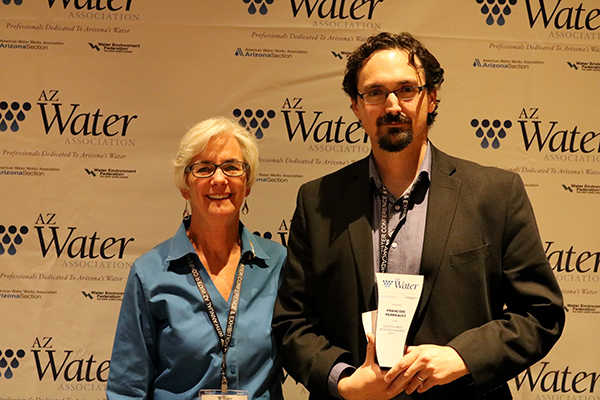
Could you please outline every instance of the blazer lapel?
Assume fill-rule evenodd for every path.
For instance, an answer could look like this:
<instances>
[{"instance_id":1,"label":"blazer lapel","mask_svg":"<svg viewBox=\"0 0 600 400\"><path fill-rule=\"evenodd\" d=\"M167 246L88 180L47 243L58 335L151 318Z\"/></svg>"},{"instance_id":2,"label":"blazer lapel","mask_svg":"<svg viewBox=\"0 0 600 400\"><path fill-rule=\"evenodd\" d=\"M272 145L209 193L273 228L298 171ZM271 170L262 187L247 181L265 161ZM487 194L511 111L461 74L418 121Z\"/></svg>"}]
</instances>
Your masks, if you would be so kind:
<instances>
[{"instance_id":1,"label":"blazer lapel","mask_svg":"<svg viewBox=\"0 0 600 400\"><path fill-rule=\"evenodd\" d=\"M362 303L367 311L376 305L374 301L374 285L372 233L371 221L373 212L372 199L368 174L368 158L364 158L361 162L357 163L356 168L351 170L346 188L345 198L354 210L359 210L360 216L352 220L348 226L348 232L351 249L355 262L357 277Z\"/></svg>"},{"instance_id":2,"label":"blazer lapel","mask_svg":"<svg viewBox=\"0 0 600 400\"><path fill-rule=\"evenodd\" d=\"M457 168L450 157L432 146L432 172L427 214L421 266L421 273L424 277L424 287L418 313L419 317L427 305L439 271L456 210L461 184L461 180L453 176Z\"/></svg>"}]
</instances>

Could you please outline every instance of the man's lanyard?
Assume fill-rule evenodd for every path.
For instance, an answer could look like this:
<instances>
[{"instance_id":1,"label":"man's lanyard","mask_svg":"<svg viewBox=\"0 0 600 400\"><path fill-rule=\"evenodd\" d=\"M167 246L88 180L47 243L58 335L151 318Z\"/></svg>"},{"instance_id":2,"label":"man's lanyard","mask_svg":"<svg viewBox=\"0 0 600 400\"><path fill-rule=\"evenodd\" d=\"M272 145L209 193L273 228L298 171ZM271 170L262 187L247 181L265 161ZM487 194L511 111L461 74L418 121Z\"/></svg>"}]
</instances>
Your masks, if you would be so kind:
<instances>
[{"instance_id":1,"label":"man's lanyard","mask_svg":"<svg viewBox=\"0 0 600 400\"><path fill-rule=\"evenodd\" d=\"M223 353L221 368L221 392L225 394L228 390L228 383L226 375L226 354L230 346L240 295L245 266L241 257L238 269L237 276L234 287L232 301L230 306L225 334L224 334L218 319L213 303L202 279L199 271L196 267L189 252L186 257L192 273L206 306L209 317L218 336Z\"/></svg>"},{"instance_id":2,"label":"man's lanyard","mask_svg":"<svg viewBox=\"0 0 600 400\"><path fill-rule=\"evenodd\" d=\"M382 184L381 220L380 231L380 265L379 272L386 273L388 268L388 260L389 250L392 242L395 237L396 236L406 217L408 205L408 198L406 195L403 199L403 209L400 217L393 230L392 234L388 236L388 198L389 196L387 188Z\"/></svg>"}]
</instances>

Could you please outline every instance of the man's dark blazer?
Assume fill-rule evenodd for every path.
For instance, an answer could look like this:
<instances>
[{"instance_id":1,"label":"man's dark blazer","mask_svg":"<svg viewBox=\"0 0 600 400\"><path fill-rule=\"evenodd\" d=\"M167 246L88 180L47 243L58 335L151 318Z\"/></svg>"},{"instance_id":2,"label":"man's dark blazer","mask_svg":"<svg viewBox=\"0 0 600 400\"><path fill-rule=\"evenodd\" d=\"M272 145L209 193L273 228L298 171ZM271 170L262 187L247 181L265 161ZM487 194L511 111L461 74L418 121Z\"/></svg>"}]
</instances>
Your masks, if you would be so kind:
<instances>
[{"instance_id":1,"label":"man's dark blazer","mask_svg":"<svg viewBox=\"0 0 600 400\"><path fill-rule=\"evenodd\" d=\"M511 399L506 382L545 356L562 333L565 318L561 293L543 249L533 212L522 182L517 174L451 157L432 146L432 171L420 274L424 275L424 289L408 338L408 345L431 344L448 345L457 350L472 373L448 385L438 386L412 398L433 399ZM311 399L330 399L326 380L335 362L343 361L358 367L365 361L366 341L360 314L375 308L372 230L373 203L368 174L368 157L333 173L304 185L299 190L296 210L291 224L285 277L275 306L274 329L282 344L285 369L309 390Z\"/></svg>"}]
</instances>

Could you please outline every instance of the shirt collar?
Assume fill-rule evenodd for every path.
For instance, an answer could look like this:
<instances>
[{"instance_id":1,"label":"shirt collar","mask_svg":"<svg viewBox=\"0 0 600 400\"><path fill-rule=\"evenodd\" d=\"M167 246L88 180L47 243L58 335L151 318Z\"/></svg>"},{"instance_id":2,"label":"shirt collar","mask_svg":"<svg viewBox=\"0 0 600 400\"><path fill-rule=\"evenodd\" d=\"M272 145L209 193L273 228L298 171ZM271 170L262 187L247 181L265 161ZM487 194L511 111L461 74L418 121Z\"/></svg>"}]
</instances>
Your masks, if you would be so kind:
<instances>
[{"instance_id":1,"label":"shirt collar","mask_svg":"<svg viewBox=\"0 0 600 400\"><path fill-rule=\"evenodd\" d=\"M429 182L431 173L432 158L431 149L431 145L429 141L427 143L426 154L419 168L419 172L414 180L402 195L410 195L413 191L419 182ZM376 167L374 157L371 151L369 159L369 176L370 180L381 193L383 184Z\"/></svg>"},{"instance_id":2,"label":"shirt collar","mask_svg":"<svg viewBox=\"0 0 600 400\"><path fill-rule=\"evenodd\" d=\"M179 227L176 233L171 240L168 254L165 261L170 263L183 258L188 254L197 254L187 235L187 229L189 225L189 221L184 220ZM255 236L240 222L239 225L242 248L242 255L248 260L255 258L266 260L270 259L270 258L257 241ZM258 263L258 265L267 265L264 263Z\"/></svg>"}]
</instances>

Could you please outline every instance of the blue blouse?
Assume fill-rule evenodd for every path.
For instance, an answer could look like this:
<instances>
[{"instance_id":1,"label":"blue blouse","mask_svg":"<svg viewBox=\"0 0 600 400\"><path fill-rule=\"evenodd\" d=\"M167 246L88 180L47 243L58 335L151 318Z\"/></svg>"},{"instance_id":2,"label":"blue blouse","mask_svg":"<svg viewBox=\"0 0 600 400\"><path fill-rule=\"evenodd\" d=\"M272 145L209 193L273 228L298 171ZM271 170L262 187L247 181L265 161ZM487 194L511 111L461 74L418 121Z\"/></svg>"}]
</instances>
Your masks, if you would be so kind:
<instances>
[{"instance_id":1,"label":"blue blouse","mask_svg":"<svg viewBox=\"0 0 600 400\"><path fill-rule=\"evenodd\" d=\"M225 330L231 299L223 299L199 259L186 233L186 227L183 222L175 235L140 257L132 265L121 307L113 349L107 386L108 400L129 399L196 399L200 389L220 389L220 374L222 355L218 337L206 311L206 307L186 260L186 254L191 253L212 300L223 331ZM282 382L281 358L276 341L270 329L274 302L281 282L281 271L286 255L286 249L281 244L253 235L240 223L242 255L254 251L253 257L246 265L231 344L227 354L227 376L230 390L248 390L251 399L282 400Z\"/></svg>"}]
</instances>

